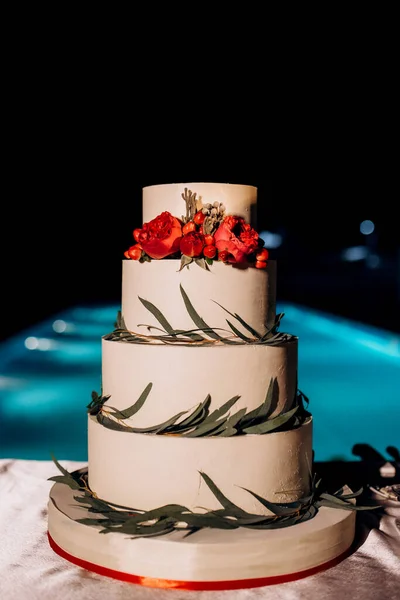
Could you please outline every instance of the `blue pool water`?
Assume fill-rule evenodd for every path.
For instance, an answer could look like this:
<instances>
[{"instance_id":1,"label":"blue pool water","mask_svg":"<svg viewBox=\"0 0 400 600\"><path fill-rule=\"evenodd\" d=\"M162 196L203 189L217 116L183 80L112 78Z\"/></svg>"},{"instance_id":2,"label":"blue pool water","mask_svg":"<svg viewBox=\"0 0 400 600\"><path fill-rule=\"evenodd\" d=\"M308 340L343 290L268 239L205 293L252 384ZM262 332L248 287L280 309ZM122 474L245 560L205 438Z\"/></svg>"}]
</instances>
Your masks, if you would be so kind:
<instances>
[{"instance_id":1,"label":"blue pool water","mask_svg":"<svg viewBox=\"0 0 400 600\"><path fill-rule=\"evenodd\" d=\"M0 458L13 458L49 460L53 454L59 459L87 461L87 422L86 405L90 402L92 390L101 391L101 336L113 330L119 307L115 306L72 308L37 326L0 344ZM354 444L369 444L384 455L387 446L400 447L400 336L289 303L278 306L278 311L286 313L279 329L299 336L299 388L310 400L309 409L314 417L314 447L316 460L357 460L352 451Z\"/></svg>"}]
</instances>

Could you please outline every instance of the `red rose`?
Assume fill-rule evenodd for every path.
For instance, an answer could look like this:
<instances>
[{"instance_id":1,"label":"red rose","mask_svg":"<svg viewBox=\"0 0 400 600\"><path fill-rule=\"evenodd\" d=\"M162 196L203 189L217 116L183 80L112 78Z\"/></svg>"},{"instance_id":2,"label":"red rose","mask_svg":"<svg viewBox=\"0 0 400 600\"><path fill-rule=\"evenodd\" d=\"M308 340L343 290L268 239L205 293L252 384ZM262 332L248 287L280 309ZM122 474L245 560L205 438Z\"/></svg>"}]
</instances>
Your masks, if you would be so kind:
<instances>
[{"instance_id":1,"label":"red rose","mask_svg":"<svg viewBox=\"0 0 400 600\"><path fill-rule=\"evenodd\" d=\"M246 261L247 256L255 251L258 247L259 234L241 217L233 216L227 216L221 223L214 235L215 244L219 252L227 252L234 257L231 262L241 263Z\"/></svg>"},{"instance_id":2,"label":"red rose","mask_svg":"<svg viewBox=\"0 0 400 600\"><path fill-rule=\"evenodd\" d=\"M137 240L141 245L145 253L152 258L157 259L161 259L174 253L179 251L181 236L182 238L182 224L178 218L172 216L169 212L165 211L149 222L144 224L137 235Z\"/></svg>"},{"instance_id":3,"label":"red rose","mask_svg":"<svg viewBox=\"0 0 400 600\"><path fill-rule=\"evenodd\" d=\"M205 240L204 235L198 232L193 231L183 236L180 241L180 249L183 254L190 257L195 257L200 256L202 252L205 245Z\"/></svg>"}]
</instances>

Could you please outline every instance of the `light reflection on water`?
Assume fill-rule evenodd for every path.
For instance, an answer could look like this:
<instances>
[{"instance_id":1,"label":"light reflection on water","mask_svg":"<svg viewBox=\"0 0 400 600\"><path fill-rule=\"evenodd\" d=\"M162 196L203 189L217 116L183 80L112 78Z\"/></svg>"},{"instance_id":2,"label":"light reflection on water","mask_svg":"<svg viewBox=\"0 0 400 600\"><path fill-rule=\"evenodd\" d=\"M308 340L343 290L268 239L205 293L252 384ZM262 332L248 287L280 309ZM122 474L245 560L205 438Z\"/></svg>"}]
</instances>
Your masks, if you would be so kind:
<instances>
[{"instance_id":1,"label":"light reflection on water","mask_svg":"<svg viewBox=\"0 0 400 600\"><path fill-rule=\"evenodd\" d=\"M101 390L101 336L110 332L114 327L119 306L75 307L3 343L0 347L0 457L48 460L53 453L58 459L87 460L87 422L86 407L91 398L91 392ZM367 443L384 454L387 446L400 446L400 435L396 423L400 422L400 343L399 336L288 303L278 306L278 312L285 312L280 329L299 336L299 388L310 400L309 408L314 417L314 442L315 458L320 461L336 459L355 460L351 450L354 444Z\"/></svg>"}]
</instances>

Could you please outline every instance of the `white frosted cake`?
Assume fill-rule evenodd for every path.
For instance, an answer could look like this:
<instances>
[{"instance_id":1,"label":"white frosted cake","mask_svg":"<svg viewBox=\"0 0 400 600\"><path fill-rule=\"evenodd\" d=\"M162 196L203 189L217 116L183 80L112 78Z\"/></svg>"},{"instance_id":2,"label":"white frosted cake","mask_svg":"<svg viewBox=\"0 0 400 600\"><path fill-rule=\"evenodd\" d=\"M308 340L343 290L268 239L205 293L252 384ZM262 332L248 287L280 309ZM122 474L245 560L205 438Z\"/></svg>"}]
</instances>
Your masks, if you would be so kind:
<instances>
[{"instance_id":1,"label":"white frosted cake","mask_svg":"<svg viewBox=\"0 0 400 600\"><path fill-rule=\"evenodd\" d=\"M55 461L63 474L55 478L49 501L49 537L52 547L64 557L94 571L136 583L165 581L165 586L192 589L218 589L264 585L278 577L302 576L338 560L351 546L354 536L356 503L350 491L321 495L313 469L312 434L313 421L306 398L298 388L298 338L280 331L282 315L276 313L276 266L255 228L257 190L254 186L219 183L179 183L145 187L142 196L143 226L133 230L133 240L122 260L122 301L114 331L102 338L102 389L93 392L88 409L88 469L70 475Z\"/></svg>"}]
</instances>

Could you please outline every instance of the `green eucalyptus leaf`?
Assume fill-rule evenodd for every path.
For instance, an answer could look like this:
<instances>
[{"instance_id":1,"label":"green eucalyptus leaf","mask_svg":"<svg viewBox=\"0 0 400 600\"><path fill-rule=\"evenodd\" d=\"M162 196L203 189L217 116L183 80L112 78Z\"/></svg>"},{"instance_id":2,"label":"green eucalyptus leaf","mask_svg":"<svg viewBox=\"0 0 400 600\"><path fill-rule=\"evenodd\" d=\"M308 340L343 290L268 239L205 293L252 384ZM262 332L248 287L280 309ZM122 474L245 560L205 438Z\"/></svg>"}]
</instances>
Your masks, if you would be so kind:
<instances>
[{"instance_id":1,"label":"green eucalyptus leaf","mask_svg":"<svg viewBox=\"0 0 400 600\"><path fill-rule=\"evenodd\" d=\"M135 535L139 533L140 527L134 522L127 520L117 524L106 523L108 524L103 524L103 529L98 532L104 534L113 533L122 533L126 535Z\"/></svg>"},{"instance_id":2,"label":"green eucalyptus leaf","mask_svg":"<svg viewBox=\"0 0 400 600\"><path fill-rule=\"evenodd\" d=\"M198 531L202 528L197 526L194 526L186 528L185 533L183 536L183 540L184 539L192 535Z\"/></svg>"},{"instance_id":3,"label":"green eucalyptus leaf","mask_svg":"<svg viewBox=\"0 0 400 600\"><path fill-rule=\"evenodd\" d=\"M163 432L171 435L182 435L195 429L199 425L203 423L204 417L207 413L204 409L193 422L182 424L182 421L176 423L170 426L167 431Z\"/></svg>"},{"instance_id":4,"label":"green eucalyptus leaf","mask_svg":"<svg viewBox=\"0 0 400 600\"><path fill-rule=\"evenodd\" d=\"M196 264L202 268L208 271L210 270L206 261L205 258L196 258L195 261Z\"/></svg>"},{"instance_id":5,"label":"green eucalyptus leaf","mask_svg":"<svg viewBox=\"0 0 400 600\"><path fill-rule=\"evenodd\" d=\"M79 475L69 473L68 470L63 467L57 460L54 455L50 455L52 460L63 476L55 476L48 478L48 481L53 481L67 484L71 489L77 490L81 488L81 484L79 482Z\"/></svg>"},{"instance_id":6,"label":"green eucalyptus leaf","mask_svg":"<svg viewBox=\"0 0 400 600\"><path fill-rule=\"evenodd\" d=\"M268 418L271 411L272 403L274 394L277 384L277 378L271 378L264 402L255 409L244 415L239 425L240 429L243 429L252 425L256 425Z\"/></svg>"},{"instance_id":7,"label":"green eucalyptus leaf","mask_svg":"<svg viewBox=\"0 0 400 600\"><path fill-rule=\"evenodd\" d=\"M279 326L281 321L284 316L284 313L279 313L275 318L274 325L269 329L266 332L262 337L261 339L264 340L268 339L268 337L274 336L278 331Z\"/></svg>"},{"instance_id":8,"label":"green eucalyptus leaf","mask_svg":"<svg viewBox=\"0 0 400 600\"><path fill-rule=\"evenodd\" d=\"M292 506L288 506L284 503L274 503L267 500L256 493L246 488L242 487L241 489L243 489L250 494L255 498L266 508L271 511L274 515L283 516L289 516L296 512L297 509Z\"/></svg>"},{"instance_id":9,"label":"green eucalyptus leaf","mask_svg":"<svg viewBox=\"0 0 400 600\"><path fill-rule=\"evenodd\" d=\"M273 336L263 340L261 340L257 343L261 345L276 346L280 346L284 343L290 340L293 336L290 335L285 333L278 333Z\"/></svg>"},{"instance_id":10,"label":"green eucalyptus leaf","mask_svg":"<svg viewBox=\"0 0 400 600\"><path fill-rule=\"evenodd\" d=\"M139 411L143 406L152 388L153 384L150 382L145 388L141 394L138 400L130 407L121 411L116 410L113 414L114 417L123 420L131 417Z\"/></svg>"},{"instance_id":11,"label":"green eucalyptus leaf","mask_svg":"<svg viewBox=\"0 0 400 600\"><path fill-rule=\"evenodd\" d=\"M213 438L214 436L223 437L232 437L238 434L238 430L236 428L228 426L223 426L225 427L221 428L215 432L213 432Z\"/></svg>"},{"instance_id":12,"label":"green eucalyptus leaf","mask_svg":"<svg viewBox=\"0 0 400 600\"><path fill-rule=\"evenodd\" d=\"M244 342L249 343L253 342L254 341L253 339L248 337L245 335L238 329L237 329L228 319L227 322L229 326L237 337L241 338Z\"/></svg>"},{"instance_id":13,"label":"green eucalyptus leaf","mask_svg":"<svg viewBox=\"0 0 400 600\"><path fill-rule=\"evenodd\" d=\"M189 266L193 261L194 260L193 257L185 256L187 255L182 255L181 260L180 267L178 272L182 270L184 268Z\"/></svg>"},{"instance_id":14,"label":"green eucalyptus leaf","mask_svg":"<svg viewBox=\"0 0 400 600\"><path fill-rule=\"evenodd\" d=\"M214 432L219 429L221 425L225 427L226 419L224 418L213 422L203 423L187 433L183 434L186 437L192 438L205 436L210 436L214 435Z\"/></svg>"},{"instance_id":15,"label":"green eucalyptus leaf","mask_svg":"<svg viewBox=\"0 0 400 600\"><path fill-rule=\"evenodd\" d=\"M218 302L214 301L214 302L219 306L231 316L234 318L248 331L257 339L262 339L262 335L259 333L238 315L236 313L232 313L220 304Z\"/></svg>"},{"instance_id":16,"label":"green eucalyptus leaf","mask_svg":"<svg viewBox=\"0 0 400 600\"><path fill-rule=\"evenodd\" d=\"M131 343L136 343L141 344L148 343L151 341L143 337L137 336L129 332L125 331L115 331L104 336L104 339L110 341L126 342Z\"/></svg>"},{"instance_id":17,"label":"green eucalyptus leaf","mask_svg":"<svg viewBox=\"0 0 400 600\"><path fill-rule=\"evenodd\" d=\"M89 506L88 510L91 512L100 513L107 516L110 520L114 516L121 518L121 512L111 507L109 504L93 495L86 494L83 496L74 496L74 499L77 503L87 505Z\"/></svg>"},{"instance_id":18,"label":"green eucalyptus leaf","mask_svg":"<svg viewBox=\"0 0 400 600\"><path fill-rule=\"evenodd\" d=\"M102 412L99 412L96 416L97 421L106 428L117 431L134 432L133 428L122 423L114 420Z\"/></svg>"},{"instance_id":19,"label":"green eucalyptus leaf","mask_svg":"<svg viewBox=\"0 0 400 600\"><path fill-rule=\"evenodd\" d=\"M49 478L48 477L48 481L52 481L58 483L62 483L67 485L72 489L77 490L81 489L81 487L74 478L70 475L57 475Z\"/></svg>"},{"instance_id":20,"label":"green eucalyptus leaf","mask_svg":"<svg viewBox=\"0 0 400 600\"><path fill-rule=\"evenodd\" d=\"M130 428L133 433L140 434L157 434L168 433L167 429L168 430L182 415L186 414L186 411L182 411L169 419L163 423L152 426L140 428L134 427Z\"/></svg>"},{"instance_id":21,"label":"green eucalyptus leaf","mask_svg":"<svg viewBox=\"0 0 400 600\"><path fill-rule=\"evenodd\" d=\"M208 334L211 338L218 340L222 338L211 328L207 324L198 314L194 308L181 283L180 285L180 289L185 305L190 317L197 327L203 330L206 330Z\"/></svg>"},{"instance_id":22,"label":"green eucalyptus leaf","mask_svg":"<svg viewBox=\"0 0 400 600\"><path fill-rule=\"evenodd\" d=\"M148 301L140 297L139 299L148 311L151 312L166 332L170 333L174 332L172 327L159 309L155 305Z\"/></svg>"},{"instance_id":23,"label":"green eucalyptus leaf","mask_svg":"<svg viewBox=\"0 0 400 600\"><path fill-rule=\"evenodd\" d=\"M319 499L315 501L315 506L320 507L324 507L339 508L344 510L353 511L365 511L382 508L378 505L371 506L371 505L364 506L360 505L347 504L343 505L337 502L330 501L326 499Z\"/></svg>"},{"instance_id":24,"label":"green eucalyptus leaf","mask_svg":"<svg viewBox=\"0 0 400 600\"><path fill-rule=\"evenodd\" d=\"M98 526L102 526L108 523L108 518L81 518L76 520L77 523L81 523L83 525L94 526L92 525Z\"/></svg>"},{"instance_id":25,"label":"green eucalyptus leaf","mask_svg":"<svg viewBox=\"0 0 400 600\"><path fill-rule=\"evenodd\" d=\"M227 418L226 425L227 428L235 428L236 426L240 421L246 412L247 408L242 408L231 416Z\"/></svg>"},{"instance_id":26,"label":"green eucalyptus leaf","mask_svg":"<svg viewBox=\"0 0 400 600\"><path fill-rule=\"evenodd\" d=\"M146 329L150 332L158 331L163 333L162 334L163 336L165 333L164 329L161 328L156 326L142 323L141 323L136 326L141 327L146 327Z\"/></svg>"},{"instance_id":27,"label":"green eucalyptus leaf","mask_svg":"<svg viewBox=\"0 0 400 600\"><path fill-rule=\"evenodd\" d=\"M160 434L164 431L168 430L168 428L175 424L178 419L182 416L187 413L187 411L183 411L169 419L163 423L157 426L155 433Z\"/></svg>"},{"instance_id":28,"label":"green eucalyptus leaf","mask_svg":"<svg viewBox=\"0 0 400 600\"><path fill-rule=\"evenodd\" d=\"M182 505L176 504L168 504L157 508L143 512L143 513L130 518L131 521L137 523L143 523L164 517L169 517L173 516L177 518L180 518L182 514L191 512L187 507Z\"/></svg>"},{"instance_id":29,"label":"green eucalyptus leaf","mask_svg":"<svg viewBox=\"0 0 400 600\"><path fill-rule=\"evenodd\" d=\"M92 398L91 402L86 407L90 415L95 415L99 412L100 412L105 402L107 402L110 397L109 395L107 396L103 396L98 394L97 392L93 391L91 396Z\"/></svg>"},{"instance_id":30,"label":"green eucalyptus leaf","mask_svg":"<svg viewBox=\"0 0 400 600\"><path fill-rule=\"evenodd\" d=\"M337 508L341 508L345 510L368 510L372 508L379 508L379 506L367 506L357 505L354 503L343 500L343 497L340 498L328 493L324 492L320 494L318 499L318 503L321 503L321 506L332 506Z\"/></svg>"},{"instance_id":31,"label":"green eucalyptus leaf","mask_svg":"<svg viewBox=\"0 0 400 600\"><path fill-rule=\"evenodd\" d=\"M137 535L135 535L131 538L134 539L143 537L148 538L155 537L159 537L163 535L166 535L172 532L176 529L174 523L166 522L158 523L151 526L142 527L138 530Z\"/></svg>"},{"instance_id":32,"label":"green eucalyptus leaf","mask_svg":"<svg viewBox=\"0 0 400 600\"><path fill-rule=\"evenodd\" d=\"M231 437L234 435L236 435L237 431L235 428L230 426L228 428L226 421L224 420L217 428L212 430L208 435L208 436L213 437Z\"/></svg>"},{"instance_id":33,"label":"green eucalyptus leaf","mask_svg":"<svg viewBox=\"0 0 400 600\"><path fill-rule=\"evenodd\" d=\"M344 493L345 488L343 487L338 490L338 491L334 493L334 496L340 498L344 500L353 499L357 497L363 493L363 487L358 490L354 492L348 493Z\"/></svg>"},{"instance_id":34,"label":"green eucalyptus leaf","mask_svg":"<svg viewBox=\"0 0 400 600\"><path fill-rule=\"evenodd\" d=\"M245 516L246 514L244 510L237 506L226 497L220 490L209 476L203 472L199 472L204 481L216 498L224 508L227 512L227 515L235 517Z\"/></svg>"},{"instance_id":35,"label":"green eucalyptus leaf","mask_svg":"<svg viewBox=\"0 0 400 600\"><path fill-rule=\"evenodd\" d=\"M339 504L343 506L343 505L350 506L348 505L354 506L354 504L332 494L326 493L328 492L324 492L320 494L320 498L326 500L334 502Z\"/></svg>"},{"instance_id":36,"label":"green eucalyptus leaf","mask_svg":"<svg viewBox=\"0 0 400 600\"><path fill-rule=\"evenodd\" d=\"M228 412L233 405L237 402L241 395L237 395L231 398L219 408L215 410L206 418L204 422L205 424L207 423L214 422L221 418L224 414Z\"/></svg>"},{"instance_id":37,"label":"green eucalyptus leaf","mask_svg":"<svg viewBox=\"0 0 400 600\"><path fill-rule=\"evenodd\" d=\"M116 330L117 329L124 330L128 329L126 327L125 321L122 315L122 312L119 310L117 313L117 317L115 325Z\"/></svg>"},{"instance_id":38,"label":"green eucalyptus leaf","mask_svg":"<svg viewBox=\"0 0 400 600\"><path fill-rule=\"evenodd\" d=\"M190 426L190 427L199 422L199 417L202 421L207 417L211 400L211 396L212 395L208 394L203 402L199 403L197 407L186 419L182 420L179 426L183 427Z\"/></svg>"},{"instance_id":39,"label":"green eucalyptus leaf","mask_svg":"<svg viewBox=\"0 0 400 600\"><path fill-rule=\"evenodd\" d=\"M309 406L309 400L308 398L301 390L297 389L296 396L296 401L299 406L304 413L308 413L305 407L305 405Z\"/></svg>"},{"instance_id":40,"label":"green eucalyptus leaf","mask_svg":"<svg viewBox=\"0 0 400 600\"><path fill-rule=\"evenodd\" d=\"M189 331L181 330L175 330L173 331L173 335L179 336L180 335L187 337L195 341L201 341L207 338L199 334L197 329L195 330L187 330Z\"/></svg>"},{"instance_id":41,"label":"green eucalyptus leaf","mask_svg":"<svg viewBox=\"0 0 400 600\"><path fill-rule=\"evenodd\" d=\"M274 516L259 515L255 516L249 515L245 517L239 517L235 518L234 522L240 527L251 527L257 525L262 525L270 522L276 519Z\"/></svg>"},{"instance_id":42,"label":"green eucalyptus leaf","mask_svg":"<svg viewBox=\"0 0 400 600\"><path fill-rule=\"evenodd\" d=\"M248 525L244 524L242 526L246 528L249 528L253 530L271 530L280 529L292 526L298 523L301 519L297 516L291 516L284 520L278 518L267 520L258 524L257 523Z\"/></svg>"},{"instance_id":43,"label":"green eucalyptus leaf","mask_svg":"<svg viewBox=\"0 0 400 600\"><path fill-rule=\"evenodd\" d=\"M193 513L189 515L183 515L181 520L191 526L205 528L215 528L228 530L233 529L237 529L238 527L234 520L228 520L228 519L219 517L209 512L204 514L196 513L198 514Z\"/></svg>"},{"instance_id":44,"label":"green eucalyptus leaf","mask_svg":"<svg viewBox=\"0 0 400 600\"><path fill-rule=\"evenodd\" d=\"M295 413L298 409L297 405L296 407L287 412L282 414L275 417L257 425L251 426L243 429L244 433L249 434L265 434L275 430L280 427L292 418Z\"/></svg>"}]
</instances>

